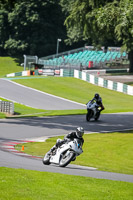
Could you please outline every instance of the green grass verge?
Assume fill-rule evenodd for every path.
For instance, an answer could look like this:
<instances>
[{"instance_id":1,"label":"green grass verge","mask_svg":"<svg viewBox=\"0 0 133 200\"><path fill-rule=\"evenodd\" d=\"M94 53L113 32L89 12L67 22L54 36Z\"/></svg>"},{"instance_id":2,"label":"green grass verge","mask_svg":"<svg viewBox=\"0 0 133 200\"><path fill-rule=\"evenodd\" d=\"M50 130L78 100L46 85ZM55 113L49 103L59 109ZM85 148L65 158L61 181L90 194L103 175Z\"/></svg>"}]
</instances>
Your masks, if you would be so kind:
<instances>
[{"instance_id":1,"label":"green grass verge","mask_svg":"<svg viewBox=\"0 0 133 200\"><path fill-rule=\"evenodd\" d=\"M92 167L98 168L98 170L99 170L122 173L129 174L133 174L133 153L132 155L133 149L133 131L127 131L129 132L117 133L110 133L104 134L85 134L84 137L85 142L83 146L83 154L82 154L72 163L74 164ZM35 156L44 156L45 153L48 152L51 147L56 143L56 139L59 138L59 137L54 137L56 138L51 138L46 140L46 142L38 142L32 143L20 144L15 147L17 150L21 150L22 145L24 145L24 152Z\"/></svg>"},{"instance_id":2,"label":"green grass verge","mask_svg":"<svg viewBox=\"0 0 133 200\"><path fill-rule=\"evenodd\" d=\"M14 104L14 112L15 112L13 116L3 113L0 113L0 118L8 118L15 117L13 118L18 117L37 117L50 116L61 115L65 115L82 114L86 114L86 110L55 110L51 111L53 110L48 110L38 109L32 108L21 104L15 103ZM0 99L0 100L4 101L8 101L8 100L1 98Z\"/></svg>"},{"instance_id":3,"label":"green grass verge","mask_svg":"<svg viewBox=\"0 0 133 200\"><path fill-rule=\"evenodd\" d=\"M67 77L57 77L31 78L31 77L27 79L20 77L20 79L14 81L27 86L32 87L39 90L62 97L81 103L86 104L89 100L93 98L94 94L94 93L98 92L102 96L105 107L104 113L126 112L130 112L133 111L133 96L128 95L118 92L106 89L89 83L78 79ZM9 73L16 72L24 70L23 69L22 67L18 66L18 62L14 59L9 57L0 57L0 76L2 76ZM71 111L49 111L48 110L47 115L53 115L57 113L59 115L63 112L63 116L65 114L80 114L80 111L82 114L86 113L85 110L75 110ZM30 114L29 109L25 107L24 112L22 112L21 105L19 109L17 105L16 108L19 111L14 111L23 115L28 114ZM41 111L37 109L32 112L31 113L34 117L34 113L39 113L43 113L46 111ZM41 115L37 115L35 114L35 116L39 116ZM43 116L46 114L42 115L41 116Z\"/></svg>"},{"instance_id":4,"label":"green grass verge","mask_svg":"<svg viewBox=\"0 0 133 200\"><path fill-rule=\"evenodd\" d=\"M89 83L75 78L67 77L47 77L43 79L24 79L13 80L16 82L45 92L62 97L68 99L81 103L86 104L89 100L93 98L95 93L99 93L103 99L103 103L105 107L104 113L126 112L132 112L133 110L133 96L128 95L118 92L106 89Z\"/></svg>"},{"instance_id":5,"label":"green grass verge","mask_svg":"<svg viewBox=\"0 0 133 200\"><path fill-rule=\"evenodd\" d=\"M0 111L0 119L6 118L6 114L5 113L1 113Z\"/></svg>"},{"instance_id":6,"label":"green grass verge","mask_svg":"<svg viewBox=\"0 0 133 200\"><path fill-rule=\"evenodd\" d=\"M17 59L9 57L0 57L0 77L4 77L6 74L18 72L23 71L23 68L21 67L20 66L17 60Z\"/></svg>"},{"instance_id":7,"label":"green grass verge","mask_svg":"<svg viewBox=\"0 0 133 200\"><path fill-rule=\"evenodd\" d=\"M85 177L76 176L45 172L41 172L19 169L13 169L1 167L0 170L0 199L3 200L9 199L12 200L43 200L41 199L50 200L88 200L127 200L132 200L133 194L133 184L131 183L119 181L113 181L109 180L97 179Z\"/></svg>"},{"instance_id":8,"label":"green grass verge","mask_svg":"<svg viewBox=\"0 0 133 200\"><path fill-rule=\"evenodd\" d=\"M89 101L88 100L92 99L94 95L94 93L98 92L102 96L105 109L102 113L107 113L128 112L133 112L133 96L128 95L114 91L110 90L90 84L84 81L78 79L72 78L66 77L68 78L58 77L48 77L40 78L42 79L35 77L37 78L23 79L15 79L14 81L27 86L32 87L39 90L53 94L57 96L63 97L77 102L85 104ZM82 110L56 110L52 111L37 109L32 108L19 104L15 103L15 113L19 115L32 116L45 116L60 115L81 114L86 114L86 109Z\"/></svg>"},{"instance_id":9,"label":"green grass verge","mask_svg":"<svg viewBox=\"0 0 133 200\"><path fill-rule=\"evenodd\" d=\"M93 98L94 94L94 93L98 92L102 96L104 105L105 105L105 110L102 112L104 113L128 112L133 112L133 96L130 96L125 94L110 90L90 84L84 81L78 79L67 77L68 78L60 77L52 77L36 78L38 77L32 78L27 78L27 79L20 77L20 79L14 81L18 82L24 85L35 88L42 91L72 100L81 103L86 104L89 100ZM33 109L19 104L15 104L15 113L19 115L32 116L39 116L58 115L79 114L86 114L86 110L78 110L50 111L37 109ZM0 76L2 76L8 73L20 71L22 71L22 67L19 67L18 64L15 59L8 57L0 57ZM3 118L3 113L2 116ZM1 119L1 114L0 117Z\"/></svg>"}]
</instances>

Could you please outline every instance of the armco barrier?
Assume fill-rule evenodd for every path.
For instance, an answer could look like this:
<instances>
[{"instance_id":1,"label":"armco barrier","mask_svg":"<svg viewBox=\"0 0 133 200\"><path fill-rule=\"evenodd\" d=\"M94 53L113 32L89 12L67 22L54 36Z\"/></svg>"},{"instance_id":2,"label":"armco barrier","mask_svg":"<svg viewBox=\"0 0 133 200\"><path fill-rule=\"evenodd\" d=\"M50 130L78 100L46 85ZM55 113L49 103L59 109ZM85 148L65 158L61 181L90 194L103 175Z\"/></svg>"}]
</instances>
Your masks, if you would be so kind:
<instances>
[{"instance_id":1,"label":"armco barrier","mask_svg":"<svg viewBox=\"0 0 133 200\"><path fill-rule=\"evenodd\" d=\"M60 72L60 76L67 77L74 77L74 69L66 70L68 69L61 69Z\"/></svg>"},{"instance_id":2,"label":"armco barrier","mask_svg":"<svg viewBox=\"0 0 133 200\"><path fill-rule=\"evenodd\" d=\"M14 103L12 102L4 101L0 101L0 112L6 112L4 113L14 114Z\"/></svg>"},{"instance_id":3,"label":"armco barrier","mask_svg":"<svg viewBox=\"0 0 133 200\"><path fill-rule=\"evenodd\" d=\"M133 86L128 85L118 82L114 82L110 80L106 80L100 77L95 76L86 72L82 72L77 70L74 70L74 74L73 77L78 78L82 80L86 81L92 84L100 86L108 89L113 90L124 93L129 95L133 95ZM62 68L60 71L60 76L69 76L69 70L66 70L65 68L65 72ZM71 75L72 77L72 74Z\"/></svg>"},{"instance_id":4,"label":"armco barrier","mask_svg":"<svg viewBox=\"0 0 133 200\"><path fill-rule=\"evenodd\" d=\"M26 71L25 71L13 73L7 74L6 77L10 77L21 76L30 76L30 70Z\"/></svg>"}]
</instances>

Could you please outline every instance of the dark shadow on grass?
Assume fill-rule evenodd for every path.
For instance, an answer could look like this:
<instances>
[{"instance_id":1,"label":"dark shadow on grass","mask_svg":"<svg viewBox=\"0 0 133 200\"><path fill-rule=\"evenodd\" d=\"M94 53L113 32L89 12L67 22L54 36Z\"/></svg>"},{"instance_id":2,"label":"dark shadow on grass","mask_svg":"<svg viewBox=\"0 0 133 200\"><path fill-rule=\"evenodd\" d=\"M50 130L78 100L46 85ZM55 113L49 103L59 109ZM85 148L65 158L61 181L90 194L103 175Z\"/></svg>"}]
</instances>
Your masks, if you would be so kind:
<instances>
[{"instance_id":1,"label":"dark shadow on grass","mask_svg":"<svg viewBox=\"0 0 133 200\"><path fill-rule=\"evenodd\" d=\"M18 112L14 112L14 115L12 116L18 116L22 114Z\"/></svg>"},{"instance_id":2,"label":"dark shadow on grass","mask_svg":"<svg viewBox=\"0 0 133 200\"><path fill-rule=\"evenodd\" d=\"M12 57L14 61L15 63L16 61L17 66L21 66L21 63L25 62L24 61L24 57L22 56L23 57L17 56L13 57Z\"/></svg>"}]
</instances>

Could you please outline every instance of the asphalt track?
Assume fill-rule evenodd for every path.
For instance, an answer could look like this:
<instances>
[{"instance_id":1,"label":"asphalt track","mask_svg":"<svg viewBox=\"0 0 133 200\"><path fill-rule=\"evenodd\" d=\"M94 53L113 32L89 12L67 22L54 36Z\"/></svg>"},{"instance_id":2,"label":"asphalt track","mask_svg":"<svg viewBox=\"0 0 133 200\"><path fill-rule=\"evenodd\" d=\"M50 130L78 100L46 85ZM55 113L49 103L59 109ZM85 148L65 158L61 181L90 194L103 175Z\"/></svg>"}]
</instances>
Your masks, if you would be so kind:
<instances>
[{"instance_id":1,"label":"asphalt track","mask_svg":"<svg viewBox=\"0 0 133 200\"><path fill-rule=\"evenodd\" d=\"M78 103L65 99L59 97L43 92L30 88L23 86L17 83L11 81L7 79L0 79L0 96L7 99L35 108L47 110L65 110L80 109L84 109L85 107L85 105Z\"/></svg>"},{"instance_id":2,"label":"asphalt track","mask_svg":"<svg viewBox=\"0 0 133 200\"><path fill-rule=\"evenodd\" d=\"M76 175L90 177L105 179L124 181L129 182L133 182L133 175L128 175L116 173L107 172L99 171L96 169L87 167L72 165L71 164L64 168L61 168L55 165L46 166L42 164L41 158L29 157L22 153L16 152L12 149L13 144L31 140L34 141L39 140L37 139L43 140L48 137L64 135L73 130L78 126L83 126L85 130L85 133L98 132L107 132L121 130L133 129L133 113L124 113L122 114L102 114L99 121L96 122L92 120L88 123L85 119L85 115L58 116L52 117L35 118L31 118L1 119L0 122L0 166L15 168L20 168L32 170L42 171L53 172L72 175ZM0 80L0 89L4 88L5 82ZM16 85L11 83L12 90ZM20 91L22 86L17 85ZM14 98L18 94L14 93ZM37 96L39 92L35 91ZM56 100L54 105L56 108ZM22 88L27 90L27 88L23 87ZM67 102L64 100L65 104ZM79 106L83 108L80 104ZM63 98L62 103L63 105ZM71 103L74 104L74 102Z\"/></svg>"}]
</instances>

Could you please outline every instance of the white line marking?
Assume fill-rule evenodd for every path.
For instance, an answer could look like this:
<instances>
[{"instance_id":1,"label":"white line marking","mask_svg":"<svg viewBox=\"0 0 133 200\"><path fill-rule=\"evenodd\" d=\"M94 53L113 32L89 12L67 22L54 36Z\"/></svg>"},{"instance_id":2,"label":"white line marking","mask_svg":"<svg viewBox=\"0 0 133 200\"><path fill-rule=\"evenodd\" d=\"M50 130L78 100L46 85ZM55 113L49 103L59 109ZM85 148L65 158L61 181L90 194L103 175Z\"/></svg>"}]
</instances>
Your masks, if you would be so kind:
<instances>
[{"instance_id":1,"label":"white line marking","mask_svg":"<svg viewBox=\"0 0 133 200\"><path fill-rule=\"evenodd\" d=\"M2 78L4 79L2 80L5 80L17 85L25 88L30 89L37 92L47 95L53 97L64 100L65 101L66 101L80 105L87 107L85 106L87 105L80 103L70 100L66 99L65 98L53 95L39 90L26 86L20 84L7 79Z\"/></svg>"},{"instance_id":2,"label":"white line marking","mask_svg":"<svg viewBox=\"0 0 133 200\"><path fill-rule=\"evenodd\" d=\"M17 103L31 108L35 108L36 107L32 107L26 104L20 103L14 100L10 99L6 97L0 96L0 98L7 99L5 100L11 101L15 103ZM37 107L36 109L38 109ZM42 108L42 110L43 110L43 109Z\"/></svg>"}]
</instances>

